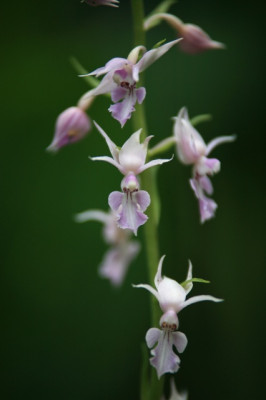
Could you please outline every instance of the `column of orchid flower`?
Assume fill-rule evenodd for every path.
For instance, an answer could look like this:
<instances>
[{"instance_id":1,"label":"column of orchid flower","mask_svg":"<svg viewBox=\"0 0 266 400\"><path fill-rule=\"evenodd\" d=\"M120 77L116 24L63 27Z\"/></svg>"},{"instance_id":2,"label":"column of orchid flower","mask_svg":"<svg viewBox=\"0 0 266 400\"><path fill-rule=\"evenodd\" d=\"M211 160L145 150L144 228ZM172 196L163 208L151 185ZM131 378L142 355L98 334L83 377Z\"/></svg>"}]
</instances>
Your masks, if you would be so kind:
<instances>
[{"instance_id":1,"label":"column of orchid flower","mask_svg":"<svg viewBox=\"0 0 266 400\"><path fill-rule=\"evenodd\" d=\"M177 44L183 52L195 54L208 49L217 49L225 47L220 43L214 41L198 26L184 23L176 16L166 13L174 1L164 0L149 17L144 18L143 0L131 0L135 41L135 47L129 53L127 58L113 58L103 66L88 74L82 75L93 88L84 94L78 102L77 106L69 108L58 116L54 138L48 149L53 152L66 145L82 139L91 128L91 123L86 111L98 95L111 95L112 104L108 109L112 116L123 127L132 116L135 133L130 136L120 149L98 123L93 123L108 146L111 156L92 157L91 160L109 162L122 173L121 191L114 191L108 196L109 212L96 209L86 211L75 216L77 222L96 220L104 224L103 237L110 248L103 259L99 269L100 275L109 279L113 285L121 286L129 265L139 252L140 243L132 238L132 234L137 235L138 228L145 224L146 248L150 283L154 280L155 288L149 284L138 284L134 287L147 289L152 295L151 310L151 318L152 326L146 334L146 342L151 351L150 363L153 368L150 374L142 374L141 393L141 400L162 400L163 382L162 378L164 374L177 372L180 365L180 359L176 352L182 353L187 345L186 335L179 331L179 312L189 305L201 301L209 301L218 302L222 300L209 295L203 295L186 298L193 286L193 282L208 282L201 279L192 277L192 265L190 261L186 280L180 284L174 280L162 275L162 266L165 255L160 258L157 227L159 218L157 209L158 197L154 168L173 159L160 159L146 160L176 145L178 158L183 164L192 165L192 177L189 182L199 203L200 219L202 223L214 216L217 205L208 195L212 195L213 189L209 176L220 171L220 161L209 157L210 152L219 144L234 140L234 136L224 136L214 139L207 146L194 125L209 116L200 116L190 121L186 108L182 108L174 119L174 134L160 142L148 151L148 145L153 136L147 136L148 131L143 104L146 94L140 74ZM145 47L145 31L154 27L162 21L166 21L182 37L164 44L156 46L148 52ZM119 0L83 0L91 6L105 5L118 7ZM187 393L178 394L172 379L170 400L187 400ZM142 189L139 178L142 174ZM144 213L149 206L148 216ZM83 69L76 63L82 74ZM97 79L103 75L102 81Z\"/></svg>"}]
</instances>

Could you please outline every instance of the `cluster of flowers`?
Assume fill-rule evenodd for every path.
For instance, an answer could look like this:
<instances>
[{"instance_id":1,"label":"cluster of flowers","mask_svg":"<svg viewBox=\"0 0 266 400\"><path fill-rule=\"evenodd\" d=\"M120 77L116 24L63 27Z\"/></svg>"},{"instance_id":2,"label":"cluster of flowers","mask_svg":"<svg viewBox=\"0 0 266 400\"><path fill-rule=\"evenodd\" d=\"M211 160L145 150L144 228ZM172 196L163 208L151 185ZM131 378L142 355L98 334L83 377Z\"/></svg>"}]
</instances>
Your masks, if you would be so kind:
<instances>
[{"instance_id":1,"label":"cluster of flowers","mask_svg":"<svg viewBox=\"0 0 266 400\"><path fill-rule=\"evenodd\" d=\"M103 94L110 94L113 103L108 109L112 116L123 127L135 110L136 103L141 104L146 96L146 89L138 86L140 74L177 44L185 52L193 54L209 49L217 49L225 47L221 43L214 41L198 26L184 23L175 16L165 13L158 13L146 19L144 23L144 29L148 30L163 20L169 23L182 37L147 51L144 46L136 46L126 58L115 57L99 68L84 76L104 77L97 86L85 93L78 102L77 106L69 108L60 114L57 120L54 138L47 150L55 152L64 146L82 139L92 128L92 124L86 112L96 97ZM173 157L169 159L156 159L146 162L149 142L153 136L147 136L141 144L140 139L141 129L131 135L120 148L116 145L102 128L94 121L95 127L106 142L112 157L108 156L91 157L92 161L104 161L110 163L122 173L121 190L110 193L108 199L109 211L89 210L79 214L75 218L78 223L94 220L104 223L103 238L110 248L104 257L99 269L100 275L109 279L113 285L118 286L122 283L129 265L140 251L140 243L132 238L132 234L137 235L138 228L146 222L148 218L145 212L151 201L149 193L140 188L139 175L145 170L171 161ZM158 379L167 372L174 373L179 369L180 360L174 348L181 354L187 346L187 339L184 333L178 331L179 324L178 315L181 310L191 304L205 300L217 302L222 301L209 295L196 296L185 300L193 286L192 267L190 262L186 279L182 284L161 275L164 256L160 260L155 278L155 290L152 286L145 284L134 285L139 288L145 288L155 296L163 313L159 322L161 330L155 327L148 330L146 337L147 346L151 349L151 365L156 368ZM200 221L204 222L214 216L217 205L208 195L212 194L213 188L209 177L220 170L220 160L213 158L209 158L209 154L217 145L234 140L234 136L222 136L216 138L206 145L203 139L190 120L185 106L174 119L173 135L166 140L176 145L178 158L184 165L192 165L192 176L190 184L199 203ZM112 0L83 0L91 6L106 5L118 8L119 1ZM171 399L185 400L188 396L178 394L173 383ZM155 146L157 152L163 151L164 144Z\"/></svg>"}]
</instances>

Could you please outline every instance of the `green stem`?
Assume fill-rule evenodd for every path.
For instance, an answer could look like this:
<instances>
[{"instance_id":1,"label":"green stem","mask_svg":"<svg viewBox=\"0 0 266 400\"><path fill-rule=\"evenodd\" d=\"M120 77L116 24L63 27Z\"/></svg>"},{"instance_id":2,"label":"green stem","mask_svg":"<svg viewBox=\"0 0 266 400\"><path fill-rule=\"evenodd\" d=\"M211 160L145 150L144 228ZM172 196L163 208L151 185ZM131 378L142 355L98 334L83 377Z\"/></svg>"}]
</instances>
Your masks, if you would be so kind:
<instances>
[{"instance_id":1,"label":"green stem","mask_svg":"<svg viewBox=\"0 0 266 400\"><path fill-rule=\"evenodd\" d=\"M144 227L146 250L148 268L149 282L153 286L154 278L156 273L160 255L159 251L158 232L158 223L159 219L158 212L159 207L157 207L159 203L157 186L156 183L156 168L147 170L143 173L141 179L143 188L150 194L151 200L151 204L147 213L149 219ZM164 379L162 377L159 381L153 367L149 379L146 373L142 374L141 391L141 400L159 400L161 397ZM145 46L145 32L143 28L144 14L143 0L131 0L131 4L133 16L134 36L134 46L142 45ZM135 130L142 128L142 139L146 138L148 131L147 124L143 105L137 105L132 117L134 129ZM153 327L158 325L161 313L159 307L157 299L153 296L151 298L151 322ZM142 78L141 84L143 84L143 73Z\"/></svg>"}]
</instances>

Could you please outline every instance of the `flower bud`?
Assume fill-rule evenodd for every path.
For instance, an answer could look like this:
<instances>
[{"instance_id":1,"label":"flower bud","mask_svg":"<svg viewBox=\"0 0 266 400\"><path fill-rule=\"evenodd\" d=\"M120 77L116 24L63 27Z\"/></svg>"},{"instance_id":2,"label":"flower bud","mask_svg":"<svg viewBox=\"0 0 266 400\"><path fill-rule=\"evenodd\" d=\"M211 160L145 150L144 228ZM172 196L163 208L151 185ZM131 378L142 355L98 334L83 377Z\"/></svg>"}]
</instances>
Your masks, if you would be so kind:
<instances>
[{"instance_id":1,"label":"flower bud","mask_svg":"<svg viewBox=\"0 0 266 400\"><path fill-rule=\"evenodd\" d=\"M179 32L183 39L179 44L181 50L187 53L195 54L211 49L221 49L225 47L221 42L214 41L199 27L195 25L191 24L182 24L179 28Z\"/></svg>"},{"instance_id":2,"label":"flower bud","mask_svg":"<svg viewBox=\"0 0 266 400\"><path fill-rule=\"evenodd\" d=\"M53 140L51 145L46 149L51 152L56 152L62 147L80 140L90 131L91 127L91 123L89 118L83 110L78 107L70 107L61 113L57 118L55 132Z\"/></svg>"}]
</instances>

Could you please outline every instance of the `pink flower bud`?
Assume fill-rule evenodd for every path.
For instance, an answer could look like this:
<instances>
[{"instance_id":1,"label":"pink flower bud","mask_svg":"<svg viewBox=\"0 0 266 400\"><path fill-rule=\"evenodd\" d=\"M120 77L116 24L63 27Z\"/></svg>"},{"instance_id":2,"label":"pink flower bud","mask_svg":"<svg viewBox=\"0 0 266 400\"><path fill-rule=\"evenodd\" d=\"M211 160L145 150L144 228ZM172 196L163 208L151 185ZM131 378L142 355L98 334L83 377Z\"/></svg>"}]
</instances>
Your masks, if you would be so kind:
<instances>
[{"instance_id":1,"label":"pink flower bud","mask_svg":"<svg viewBox=\"0 0 266 400\"><path fill-rule=\"evenodd\" d=\"M80 140L90 131L91 127L91 123L89 118L87 114L83 110L78 107L70 107L61 113L58 117L56 121L56 125L54 137L52 142L47 150L51 152L56 152L62 147Z\"/></svg>"},{"instance_id":2,"label":"pink flower bud","mask_svg":"<svg viewBox=\"0 0 266 400\"><path fill-rule=\"evenodd\" d=\"M195 54L211 49L221 49L225 47L221 42L214 41L199 27L195 25L191 24L182 24L179 28L179 32L183 39L179 44L181 50L187 53Z\"/></svg>"}]
</instances>

